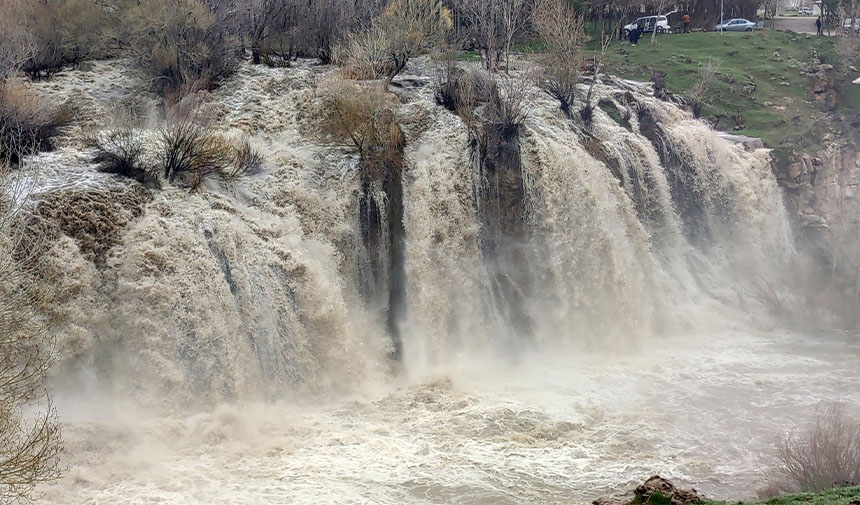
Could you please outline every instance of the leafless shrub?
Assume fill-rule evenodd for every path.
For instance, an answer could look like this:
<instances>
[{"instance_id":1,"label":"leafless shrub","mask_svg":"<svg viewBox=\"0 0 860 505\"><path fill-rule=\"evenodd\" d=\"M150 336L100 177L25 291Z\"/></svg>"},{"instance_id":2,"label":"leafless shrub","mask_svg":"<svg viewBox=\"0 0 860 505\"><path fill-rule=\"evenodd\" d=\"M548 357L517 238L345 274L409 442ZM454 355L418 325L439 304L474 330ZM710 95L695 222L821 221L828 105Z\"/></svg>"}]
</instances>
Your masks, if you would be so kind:
<instances>
[{"instance_id":1,"label":"leafless shrub","mask_svg":"<svg viewBox=\"0 0 860 505\"><path fill-rule=\"evenodd\" d=\"M528 97L528 81L524 79L492 79L490 86L490 94L491 98L486 108L486 119L488 123L506 132L510 132L520 127L527 116L529 104Z\"/></svg>"},{"instance_id":2,"label":"leafless shrub","mask_svg":"<svg viewBox=\"0 0 860 505\"><path fill-rule=\"evenodd\" d=\"M141 132L129 127L122 126L105 132L93 133L85 137L84 144L93 151L92 162L96 164L101 172L117 174L134 179L149 187L160 188L157 171L152 167L146 165L145 154L145 138Z\"/></svg>"},{"instance_id":3,"label":"leafless shrub","mask_svg":"<svg viewBox=\"0 0 860 505\"><path fill-rule=\"evenodd\" d=\"M384 88L388 90L390 84L396 76L404 70L410 58L432 48L440 42L453 25L453 21L450 11L443 5L441 0L392 0L369 26L349 35L338 47L335 52L335 62L344 66L346 76L359 79L373 79L385 76Z\"/></svg>"},{"instance_id":4,"label":"leafless shrub","mask_svg":"<svg viewBox=\"0 0 860 505\"><path fill-rule=\"evenodd\" d=\"M450 47L443 47L435 57L436 63L436 89L434 95L437 104L442 106L451 111L456 111L460 100L460 80L464 72L458 65L458 51Z\"/></svg>"},{"instance_id":5,"label":"leafless shrub","mask_svg":"<svg viewBox=\"0 0 860 505\"><path fill-rule=\"evenodd\" d=\"M536 30L548 48L542 60L543 70L539 75L538 84L547 94L559 101L562 111L569 116L577 93L577 86L581 77L584 54L583 46L587 38L584 19L575 13L566 0L538 0L532 18L532 22Z\"/></svg>"},{"instance_id":6,"label":"leafless shrub","mask_svg":"<svg viewBox=\"0 0 860 505\"><path fill-rule=\"evenodd\" d=\"M709 58L707 63L700 66L698 76L690 91L690 103L693 114L695 118L701 117L701 110L710 84L719 69L719 62Z\"/></svg>"},{"instance_id":7,"label":"leafless shrub","mask_svg":"<svg viewBox=\"0 0 860 505\"><path fill-rule=\"evenodd\" d=\"M202 90L211 90L225 78L233 74L238 66L236 46L224 24L201 0L145 0L130 12L128 22L134 27L132 52L139 63L142 71L154 90L164 96L168 102L176 102L184 95Z\"/></svg>"},{"instance_id":8,"label":"leafless shrub","mask_svg":"<svg viewBox=\"0 0 860 505\"><path fill-rule=\"evenodd\" d=\"M94 56L105 56L116 35L114 31L118 23L120 9L125 6L128 0L113 0L109 5L87 0L46 0L40 1L8 0L5 14L27 35L18 41L26 48L26 56L20 68L34 79L49 77L67 65L74 65L86 58Z\"/></svg>"},{"instance_id":9,"label":"leafless shrub","mask_svg":"<svg viewBox=\"0 0 860 505\"><path fill-rule=\"evenodd\" d=\"M164 178L171 182L179 182L188 187L192 191L199 189L205 178L219 174L226 170L232 159L232 153L229 145L224 139L207 128L190 121L181 121L163 128L160 133L161 164Z\"/></svg>"},{"instance_id":10,"label":"leafless shrub","mask_svg":"<svg viewBox=\"0 0 860 505\"><path fill-rule=\"evenodd\" d=\"M519 162L517 139L522 125L528 114L529 102L528 97L529 81L524 79L501 79L491 74L473 70L462 74L457 81L456 101L457 105L456 111L463 121L466 127L480 166L500 163L510 165Z\"/></svg>"},{"instance_id":11,"label":"leafless shrub","mask_svg":"<svg viewBox=\"0 0 860 505\"><path fill-rule=\"evenodd\" d=\"M36 152L41 149L46 151L52 147L52 139L60 134L60 129L71 121L71 113L67 106L56 106L29 90L22 81L15 79L0 80L0 158L16 164L22 157Z\"/></svg>"},{"instance_id":12,"label":"leafless shrub","mask_svg":"<svg viewBox=\"0 0 860 505\"><path fill-rule=\"evenodd\" d=\"M400 165L405 139L389 96L381 90L373 88L364 88L342 81L329 82L324 92L321 128L324 135L333 140L354 147L361 158L363 171L373 172Z\"/></svg>"},{"instance_id":13,"label":"leafless shrub","mask_svg":"<svg viewBox=\"0 0 860 505\"><path fill-rule=\"evenodd\" d=\"M778 463L775 471L782 477L781 487L788 491L812 492L840 486L857 485L860 481L860 422L847 418L841 405L837 404L828 407L819 414L815 424L799 434L787 434L778 446Z\"/></svg>"},{"instance_id":14,"label":"leafless shrub","mask_svg":"<svg viewBox=\"0 0 860 505\"><path fill-rule=\"evenodd\" d=\"M24 230L18 218L23 195L13 189L21 187L11 180L9 164L0 163L0 188L4 188L0 203L0 502L7 503L25 502L30 499L36 484L53 480L59 476L59 457L62 447L59 423L49 395L43 388L45 376L55 354L53 342L36 310L43 304L45 298L32 279L39 256L32 253L36 248L20 246L26 232L32 235L32 230ZM25 414L24 409L31 411L36 406L34 413Z\"/></svg>"},{"instance_id":15,"label":"leafless shrub","mask_svg":"<svg viewBox=\"0 0 860 505\"><path fill-rule=\"evenodd\" d=\"M209 178L219 178L224 181L229 181L258 173L262 164L262 156L250 146L246 140L236 143L224 137L205 125L198 123L192 118L173 120L159 132L159 157L162 175L167 181L187 188L191 191L199 190L203 182Z\"/></svg>"},{"instance_id":16,"label":"leafless shrub","mask_svg":"<svg viewBox=\"0 0 860 505\"><path fill-rule=\"evenodd\" d=\"M233 159L227 171L224 172L225 179L235 179L246 176L252 176L258 174L262 170L263 162L263 158L259 151L253 148L248 139L243 139L234 145L234 150Z\"/></svg>"},{"instance_id":17,"label":"leafless shrub","mask_svg":"<svg viewBox=\"0 0 860 505\"><path fill-rule=\"evenodd\" d=\"M376 29L366 29L350 34L339 44L333 49L333 62L342 67L345 77L358 80L364 80L377 79L392 72L393 64L387 57L387 40L383 31Z\"/></svg>"}]
</instances>

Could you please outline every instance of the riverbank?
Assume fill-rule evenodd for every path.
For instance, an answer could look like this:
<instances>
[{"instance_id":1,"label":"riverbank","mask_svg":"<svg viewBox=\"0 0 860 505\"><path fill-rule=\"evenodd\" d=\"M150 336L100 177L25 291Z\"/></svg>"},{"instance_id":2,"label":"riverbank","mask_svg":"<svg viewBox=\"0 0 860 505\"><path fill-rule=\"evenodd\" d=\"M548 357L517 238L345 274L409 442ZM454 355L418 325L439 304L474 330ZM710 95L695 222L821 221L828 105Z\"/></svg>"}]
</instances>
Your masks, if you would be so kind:
<instances>
[{"instance_id":1,"label":"riverbank","mask_svg":"<svg viewBox=\"0 0 860 505\"><path fill-rule=\"evenodd\" d=\"M860 487L846 487L828 490L815 493L806 493L789 495L765 501L751 502L719 502L707 501L705 505L728 505L729 503L741 505L855 505L860 503Z\"/></svg>"}]
</instances>

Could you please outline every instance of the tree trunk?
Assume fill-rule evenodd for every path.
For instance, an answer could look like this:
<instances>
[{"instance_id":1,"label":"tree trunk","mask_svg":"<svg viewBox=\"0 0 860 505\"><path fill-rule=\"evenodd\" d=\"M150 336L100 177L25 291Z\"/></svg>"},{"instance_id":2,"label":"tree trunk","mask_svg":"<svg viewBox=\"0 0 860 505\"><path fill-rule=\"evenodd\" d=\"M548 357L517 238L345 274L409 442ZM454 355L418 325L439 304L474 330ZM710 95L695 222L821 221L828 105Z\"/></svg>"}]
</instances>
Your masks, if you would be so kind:
<instances>
[{"instance_id":1,"label":"tree trunk","mask_svg":"<svg viewBox=\"0 0 860 505\"><path fill-rule=\"evenodd\" d=\"M394 59L395 65L393 69L389 73L384 83L384 91L388 93L390 85L392 83L394 78L398 75L404 70L408 60L408 57L404 56L396 56L392 58Z\"/></svg>"}]
</instances>

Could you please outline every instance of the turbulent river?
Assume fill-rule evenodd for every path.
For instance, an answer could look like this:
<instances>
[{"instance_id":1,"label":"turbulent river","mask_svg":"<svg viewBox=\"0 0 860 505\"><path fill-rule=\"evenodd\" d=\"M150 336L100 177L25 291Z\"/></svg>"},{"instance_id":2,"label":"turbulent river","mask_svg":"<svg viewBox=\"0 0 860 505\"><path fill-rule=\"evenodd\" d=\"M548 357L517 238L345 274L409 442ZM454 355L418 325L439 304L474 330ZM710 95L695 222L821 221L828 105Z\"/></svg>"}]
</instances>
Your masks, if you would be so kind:
<instances>
[{"instance_id":1,"label":"turbulent river","mask_svg":"<svg viewBox=\"0 0 860 505\"><path fill-rule=\"evenodd\" d=\"M52 315L61 353L50 384L64 428L66 472L58 483L42 487L42 502L59 504L218 503L586 503L659 473L717 498L744 498L766 483L765 469L779 436L814 419L816 408L832 400L860 406L860 345L855 337L790 332L771 314L772 296L788 288L783 278L798 253L766 149L726 140L674 105L655 99L644 85L605 78L592 126L568 119L537 89L529 91L525 123L505 144L505 163L482 163L460 117L435 104L432 64L421 60L396 89L396 111L407 141L398 191L359 182L360 160L348 148L332 145L314 132L323 93L335 70L302 62L287 70L246 66L215 92L199 97L199 106L226 135L247 134L266 159L264 172L228 188L214 182L195 194L174 187L152 192L124 179L95 172L76 139L34 160L28 191L39 217L59 229L44 274L60 301ZM81 129L104 127L121 103L141 117L146 95L114 86L131 78L121 62L61 74L39 86L41 92L73 101Z\"/></svg>"}]
</instances>

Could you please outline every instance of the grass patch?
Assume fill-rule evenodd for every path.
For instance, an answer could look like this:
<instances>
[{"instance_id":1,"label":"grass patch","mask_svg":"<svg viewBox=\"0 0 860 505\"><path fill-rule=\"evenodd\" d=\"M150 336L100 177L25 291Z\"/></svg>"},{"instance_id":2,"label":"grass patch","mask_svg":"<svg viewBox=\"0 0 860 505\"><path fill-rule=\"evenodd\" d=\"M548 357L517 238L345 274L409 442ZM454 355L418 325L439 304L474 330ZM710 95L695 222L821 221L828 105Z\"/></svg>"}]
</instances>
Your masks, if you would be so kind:
<instances>
[{"instance_id":1,"label":"grass patch","mask_svg":"<svg viewBox=\"0 0 860 505\"><path fill-rule=\"evenodd\" d=\"M817 493L806 493L789 495L765 501L757 502L718 502L706 501L704 505L731 505L736 503L739 505L851 505L856 503L860 503L860 487L848 487L828 490Z\"/></svg>"},{"instance_id":2,"label":"grass patch","mask_svg":"<svg viewBox=\"0 0 860 505\"><path fill-rule=\"evenodd\" d=\"M480 53L476 50L470 50L461 52L458 56L458 61L473 62L481 62L481 57Z\"/></svg>"},{"instance_id":3,"label":"grass patch","mask_svg":"<svg viewBox=\"0 0 860 505\"><path fill-rule=\"evenodd\" d=\"M671 92L687 96L695 81L700 67L712 59L719 62L720 68L705 97L702 117L712 122L723 116L718 123L718 129L735 130L736 124L730 116L739 116L738 133L761 138L772 149L781 146L787 137L803 137L803 149L815 152L826 133L851 131L850 122L860 116L860 87L846 82L842 88L836 115L827 115L818 104L808 99L806 71L816 56L823 62L838 62L832 38L766 30L752 33L701 33L658 36L656 46L650 46L650 36L646 36L638 46L615 44L608 53L608 72L625 78L648 81L653 69L666 72L666 85Z\"/></svg>"}]
</instances>

